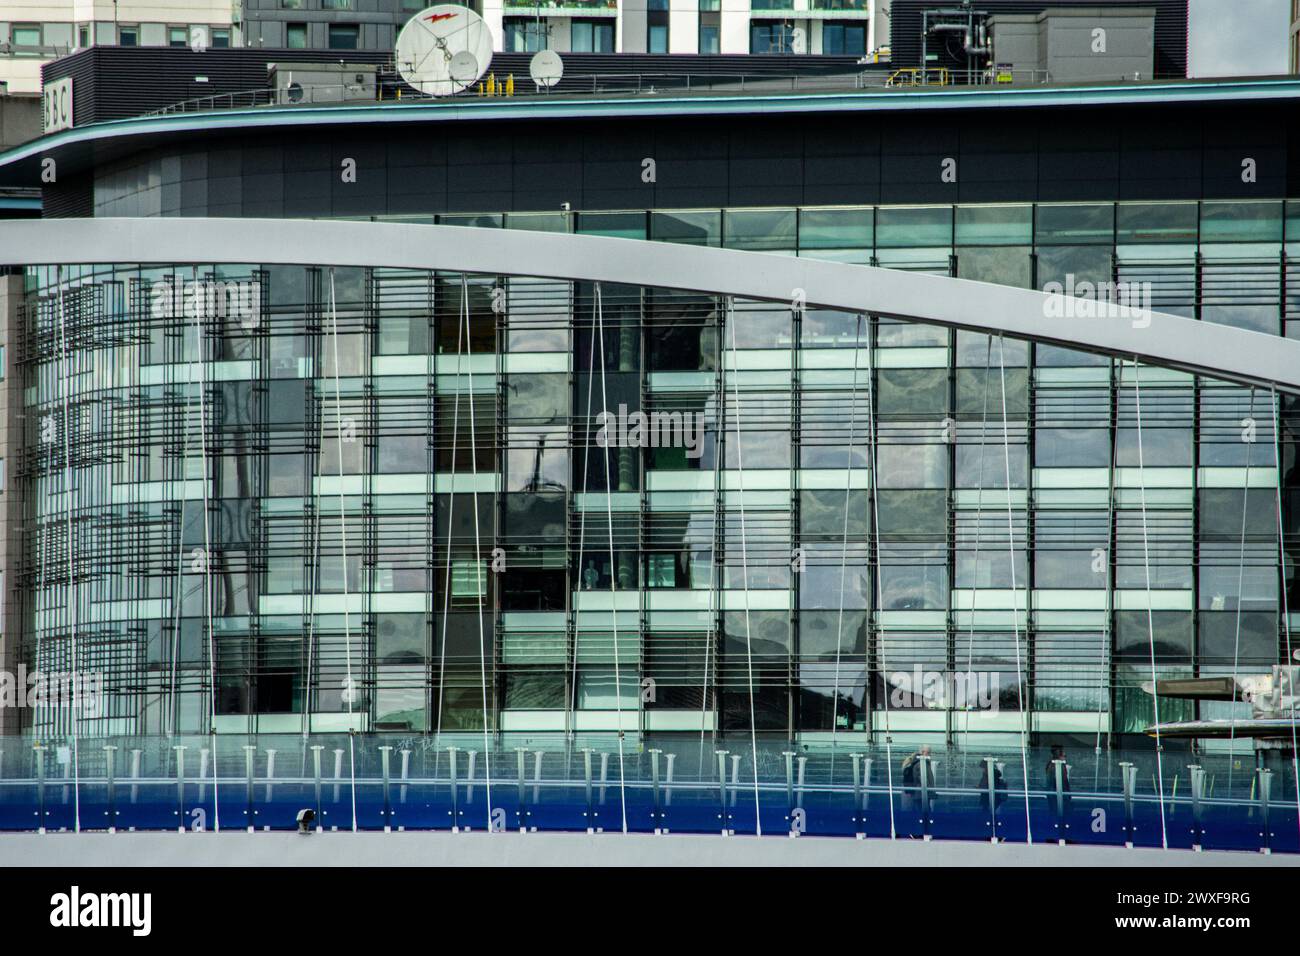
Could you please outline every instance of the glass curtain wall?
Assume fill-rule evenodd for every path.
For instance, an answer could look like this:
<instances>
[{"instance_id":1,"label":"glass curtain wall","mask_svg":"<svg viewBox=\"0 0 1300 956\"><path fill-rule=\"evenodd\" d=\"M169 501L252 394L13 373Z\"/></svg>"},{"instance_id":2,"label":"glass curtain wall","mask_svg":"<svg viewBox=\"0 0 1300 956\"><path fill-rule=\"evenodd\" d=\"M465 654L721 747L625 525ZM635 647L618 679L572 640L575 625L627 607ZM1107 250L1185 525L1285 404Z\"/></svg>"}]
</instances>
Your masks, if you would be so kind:
<instances>
[{"instance_id":1,"label":"glass curtain wall","mask_svg":"<svg viewBox=\"0 0 1300 956\"><path fill-rule=\"evenodd\" d=\"M1151 657L1160 676L1257 673L1282 660L1281 607L1296 607L1294 403L1268 392L1070 350L793 303L760 303L643 287L380 269L116 266L28 270L27 457L12 467L32 527L20 573L28 658L44 668L101 672L106 706L79 729L101 734L393 731L415 734L681 733L831 740L872 731L1014 742L1022 732L1089 739L1141 732L1151 720ZM1294 336L1295 214L1275 202L694 210L444 217L443 222L621 236L915 270L1028 288L1064 289L1075 304L1130 288L1154 309ZM66 711L37 712L36 729L66 733ZM1196 715L1193 703L1162 701L1162 720ZM1290 561L1279 574L1278 492ZM1205 703L1199 716L1223 716L1244 705Z\"/></svg>"}]
</instances>

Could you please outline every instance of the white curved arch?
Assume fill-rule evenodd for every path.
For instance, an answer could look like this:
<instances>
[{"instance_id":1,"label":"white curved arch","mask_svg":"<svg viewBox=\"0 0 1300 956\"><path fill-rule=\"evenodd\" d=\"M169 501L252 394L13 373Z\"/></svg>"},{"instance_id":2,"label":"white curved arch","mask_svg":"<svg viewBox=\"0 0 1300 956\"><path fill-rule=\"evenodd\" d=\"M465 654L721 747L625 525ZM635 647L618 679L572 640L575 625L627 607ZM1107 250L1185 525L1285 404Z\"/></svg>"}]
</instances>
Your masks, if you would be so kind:
<instances>
[{"instance_id":1,"label":"white curved arch","mask_svg":"<svg viewBox=\"0 0 1300 956\"><path fill-rule=\"evenodd\" d=\"M13 222L0 229L0 264L15 266L94 263L204 263L366 266L530 276L670 288L873 313L1062 345L1290 392L1300 392L1300 341L1161 313L1083 300L1090 317L1076 317L1080 300L969 280L761 253L592 236L450 226L293 219L101 218Z\"/></svg>"}]
</instances>

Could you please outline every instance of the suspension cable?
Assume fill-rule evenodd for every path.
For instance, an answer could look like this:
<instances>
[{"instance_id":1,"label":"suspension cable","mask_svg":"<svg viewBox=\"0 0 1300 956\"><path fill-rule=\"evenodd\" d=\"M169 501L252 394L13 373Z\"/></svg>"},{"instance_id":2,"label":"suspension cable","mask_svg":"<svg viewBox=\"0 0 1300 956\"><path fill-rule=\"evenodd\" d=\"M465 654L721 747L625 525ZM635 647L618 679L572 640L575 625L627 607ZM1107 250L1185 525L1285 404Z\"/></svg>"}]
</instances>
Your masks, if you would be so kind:
<instances>
[{"instance_id":1,"label":"suspension cable","mask_svg":"<svg viewBox=\"0 0 1300 956\"><path fill-rule=\"evenodd\" d=\"M180 385L184 395L184 408L182 414L182 440L179 467L180 491L180 502L177 531L177 559L176 594L174 606L168 701L173 735L177 732L179 721L179 697L176 687L177 661L179 652L183 602L186 594L184 580L184 536L187 499L187 489L190 431L190 382L188 374ZM180 359L184 359L184 326L182 317ZM172 304L177 300L174 293L171 297Z\"/></svg>"},{"instance_id":2,"label":"suspension cable","mask_svg":"<svg viewBox=\"0 0 1300 956\"><path fill-rule=\"evenodd\" d=\"M1293 780L1295 784L1298 828L1300 828L1300 758L1297 748L1296 683L1297 668L1293 651L1289 614L1287 591L1286 557L1281 495L1282 491L1282 475L1280 445L1282 425L1282 406L1275 386L1270 386L1274 416L1274 457L1277 480L1276 491L1276 513L1279 549L1281 609L1289 674L1288 682L1292 697L1292 705L1290 709L1290 722L1293 769ZM1281 676L1279 671L1279 685Z\"/></svg>"},{"instance_id":3,"label":"suspension cable","mask_svg":"<svg viewBox=\"0 0 1300 956\"><path fill-rule=\"evenodd\" d=\"M979 570L982 536L982 503L984 487L985 463L987 440L987 421L991 374L991 355L992 335L986 335L986 363L984 371L984 384L980 436L975 523L975 543L973 559L973 577L969 627L968 626L967 688L973 673L973 654L975 639ZM965 705L963 748L969 748L969 731L971 704L968 698ZM963 760L963 786L965 778L966 760Z\"/></svg>"},{"instance_id":4,"label":"suspension cable","mask_svg":"<svg viewBox=\"0 0 1300 956\"><path fill-rule=\"evenodd\" d=\"M68 352L66 332L66 311L63 267L59 265L57 275L59 295L58 306L59 318L63 407L64 484L66 529L66 547L68 578L68 618L70 626L70 640L72 683L72 710L70 722L72 741L72 755L74 786L74 832L80 833L79 764L79 661L77 635L80 594L76 590L74 562L74 514L73 470L70 448L70 433L71 429L70 406L71 382L68 367Z\"/></svg>"},{"instance_id":5,"label":"suspension cable","mask_svg":"<svg viewBox=\"0 0 1300 956\"><path fill-rule=\"evenodd\" d=\"M756 820L756 836L762 836L758 775L755 698L753 674L746 530L744 477L741 427L741 403L739 387L739 368L735 326L734 299L729 296L726 301L726 324L730 328L733 369L733 385L737 464L738 497L741 540L742 580L744 599L747 675L751 732L751 749L753 764L753 786Z\"/></svg>"},{"instance_id":6,"label":"suspension cable","mask_svg":"<svg viewBox=\"0 0 1300 956\"><path fill-rule=\"evenodd\" d=\"M1138 463L1144 562L1146 589L1153 707L1157 760L1157 778L1162 840L1162 847L1168 850L1168 842L1163 791L1162 745L1160 735L1159 699L1154 646L1154 621L1152 605L1152 590L1149 553L1146 492L1141 415L1140 382L1140 368L1136 358L1133 362L1138 454Z\"/></svg>"},{"instance_id":7,"label":"suspension cable","mask_svg":"<svg viewBox=\"0 0 1300 956\"><path fill-rule=\"evenodd\" d=\"M468 277L462 272L460 318L464 325L466 354L463 360L466 372L469 398L469 409L472 510L475 540L474 559L475 590L478 591L477 610L479 636L484 751L488 832L493 833L491 785L491 743L487 691L486 642L483 617L487 594L487 577L482 565L478 496L477 451L475 424L474 389L472 368L473 350L470 332ZM458 362L463 361L458 354Z\"/></svg>"},{"instance_id":8,"label":"suspension cable","mask_svg":"<svg viewBox=\"0 0 1300 956\"><path fill-rule=\"evenodd\" d=\"M855 442L855 419L857 396L858 360L858 350L860 346L862 323L862 315L855 315L855 335L851 376L849 434L845 471L845 488L841 562L839 588L839 599L834 677L832 700L832 761L835 755L834 747L837 729L838 701L845 598L844 594L846 578L850 503L851 499L854 448Z\"/></svg>"},{"instance_id":9,"label":"suspension cable","mask_svg":"<svg viewBox=\"0 0 1300 956\"><path fill-rule=\"evenodd\" d=\"M589 494L589 469L590 431L592 424L592 408L595 379L594 370L597 344L594 333L589 343L589 357L587 403L583 429L582 490L584 499L579 512L579 528L577 586L580 596L583 589L584 570L581 566L585 553L586 500ZM575 602L569 710L568 718L571 738L576 728L578 667L581 612L582 600ZM593 312L596 306L593 292ZM608 415L605 415L606 428L608 424Z\"/></svg>"},{"instance_id":10,"label":"suspension cable","mask_svg":"<svg viewBox=\"0 0 1300 956\"><path fill-rule=\"evenodd\" d=\"M353 704L356 693L352 667L348 572L347 524L344 482L343 449L345 437L341 408L341 388L337 312L334 267L329 268L329 297L333 354L333 363L338 462L338 489L340 529L341 564L346 674L346 698L349 728L348 732L351 788L352 831L357 831L355 751L355 727L353 723Z\"/></svg>"},{"instance_id":11,"label":"suspension cable","mask_svg":"<svg viewBox=\"0 0 1300 956\"><path fill-rule=\"evenodd\" d=\"M456 381L453 390L452 438L451 455L451 481L448 496L447 537L444 588L444 600L439 657L439 676L437 714L435 720L435 743L441 735L446 679L445 667L448 623L450 616L450 605L454 517L456 494L456 458L458 451L458 433L460 394L459 379L462 359L464 329L458 308L457 322L456 369ZM436 363L433 387L437 388ZM472 394L469 398L472 417ZM436 362L436 358L430 360Z\"/></svg>"},{"instance_id":12,"label":"suspension cable","mask_svg":"<svg viewBox=\"0 0 1300 956\"><path fill-rule=\"evenodd\" d=\"M1009 429L1007 408L1004 345L1003 335L999 335L999 357L1001 392L1001 404L1009 546L1008 551L1013 598L1013 608L1012 619L1014 632L1018 698L1021 711L1020 742L1024 788L1024 797L1027 843L1033 844L1030 808L1029 779L1026 742L1030 710L1030 704L1021 651L1019 608L1015 606L1019 593L1016 572L1016 555L1009 452ZM1026 591L1026 626L1028 626L1029 596Z\"/></svg>"},{"instance_id":13,"label":"suspension cable","mask_svg":"<svg viewBox=\"0 0 1300 956\"><path fill-rule=\"evenodd\" d=\"M875 365L875 345L873 339L868 348L868 389L870 448L870 476L872 511L872 531L875 542L876 560L875 578L877 637L883 692L887 782L890 826L890 838L895 839L897 834L892 777L892 743L889 677L887 659L887 636L884 624L883 578L882 571L883 565L879 517L879 475L877 450L879 441L876 401L874 389ZM874 739L874 714L870 738Z\"/></svg>"},{"instance_id":14,"label":"suspension cable","mask_svg":"<svg viewBox=\"0 0 1300 956\"><path fill-rule=\"evenodd\" d=\"M613 623L613 634L615 677L615 693L619 766L619 781L622 829L624 833L628 832L625 784L624 753L624 738L621 699L622 678L618 642L617 562L615 553L612 520L612 479L610 470L609 441L604 443L604 459L606 483L606 502L610 564L611 619ZM595 308L599 333L601 387L602 391L602 407L608 423L609 412L606 388L606 368L604 344L603 304L601 287L598 282L595 287Z\"/></svg>"},{"instance_id":15,"label":"suspension cable","mask_svg":"<svg viewBox=\"0 0 1300 956\"><path fill-rule=\"evenodd\" d=\"M210 511L209 464L206 430L206 353L202 324L203 309L194 308L194 327L196 339L196 363L198 385L200 440L203 465L202 485L204 542L202 565L204 580L204 606L208 638L210 725L214 796L214 831L219 832L219 785L216 713L217 689L215 659L215 629L212 608L212 588L211 575L212 555ZM194 268L194 281L197 285L197 267Z\"/></svg>"},{"instance_id":16,"label":"suspension cable","mask_svg":"<svg viewBox=\"0 0 1300 956\"><path fill-rule=\"evenodd\" d=\"M1244 602L1244 573L1246 554L1246 533L1252 457L1252 449L1249 442L1246 447L1246 457L1241 515L1237 600L1235 623L1233 663L1234 696L1239 667L1239 657L1242 615L1242 606ZM1229 730L1229 753L1235 753L1235 732L1237 720L1237 708L1233 705L1230 709ZM1255 426L1253 414L1254 409L1255 387L1251 385L1247 421L1252 430Z\"/></svg>"},{"instance_id":17,"label":"suspension cable","mask_svg":"<svg viewBox=\"0 0 1300 956\"><path fill-rule=\"evenodd\" d=\"M719 618L721 613L719 587L718 545L721 538L722 510L722 460L726 426L725 419L726 392L725 345L722 339L723 329L715 329L714 349L718 367L718 375L714 392L715 418L712 525L709 552L709 626L705 634L705 652L701 683L700 740L698 758L701 776L703 776L705 728L710 694L709 671L712 646L721 636ZM720 688L714 686L715 717L712 728L715 737L721 722Z\"/></svg>"}]
</instances>

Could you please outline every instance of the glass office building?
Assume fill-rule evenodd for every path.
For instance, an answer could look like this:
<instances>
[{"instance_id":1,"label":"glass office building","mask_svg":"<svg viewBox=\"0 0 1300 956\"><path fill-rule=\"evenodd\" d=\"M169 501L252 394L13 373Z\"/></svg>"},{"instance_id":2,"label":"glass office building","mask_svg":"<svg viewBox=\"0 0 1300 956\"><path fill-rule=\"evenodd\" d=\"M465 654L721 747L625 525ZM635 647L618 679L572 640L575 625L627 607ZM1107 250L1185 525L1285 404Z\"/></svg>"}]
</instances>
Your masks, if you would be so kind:
<instances>
[{"instance_id":1,"label":"glass office building","mask_svg":"<svg viewBox=\"0 0 1300 956\"><path fill-rule=\"evenodd\" d=\"M103 674L105 707L80 727L88 735L391 731L406 734L717 734L819 743L883 733L1008 745L1027 730L1035 739L1130 740L1152 722L1151 677L1261 673L1285 658L1284 610L1300 600L1293 564L1280 571L1279 519L1291 545L1296 489L1293 400L1274 391L1065 347L855 312L635 285L409 269L187 264L29 267L22 310L26 451L9 476L31 529L18 573L26 659L69 670L74 632L80 669ZM440 215L442 224L625 237L884 266L1033 289L1117 281L1141 290L1150 309L1293 338L1300 203L1260 200L1041 202ZM1161 720L1197 717L1196 703L1163 699ZM63 712L36 713L35 731L67 731ZM981 694L952 694L953 677L981 674ZM1200 717L1234 713L1232 703L1200 703Z\"/></svg>"},{"instance_id":2,"label":"glass office building","mask_svg":"<svg viewBox=\"0 0 1300 956\"><path fill-rule=\"evenodd\" d=\"M46 220L0 230L0 593L0 706L18 669L94 678L0 712L0 829L182 826L197 811L246 825L290 826L303 806L337 828L469 826L939 836L1296 849L1294 713L1286 687L1297 629L1300 190L1300 82L1292 78L1071 87L485 98L178 112L74 126L0 155L0 187L38 184L50 160L58 178L41 186ZM1166 682L1230 678L1210 695ZM1124 824L1092 829L1098 806Z\"/></svg>"},{"instance_id":3,"label":"glass office building","mask_svg":"<svg viewBox=\"0 0 1300 956\"><path fill-rule=\"evenodd\" d=\"M95 258L29 265L9 278L6 393L22 409L21 432L7 440L7 520L25 532L7 560L5 662L102 674L105 709L77 722L84 734L481 733L753 736L812 744L896 734L937 741L1137 743L1153 719L1152 678L1260 673L1287 660L1296 549L1294 399L1266 376L1212 374L1091 346L1083 301L1123 294L1153 311L1294 340L1300 220L1289 130L1300 95L1294 80L986 92L775 94L391 103L180 114L71 129L0 157L2 182L34 182L46 153L60 162L44 201L50 218L189 217L200 236L206 220L347 220L350 247L306 265L95 250ZM900 316L844 301L830 309L810 290L746 296L742 279L795 257L1061 293L1064 311L1026 334L988 335L994 315L933 320L924 301ZM354 254L384 222L464 227L465 237L528 235L529 250L589 235L631 240L619 278L585 279L567 263L407 267L400 247L360 268ZM635 267L654 249L737 250L738 285L648 280ZM1246 705L1169 699L1161 720L1243 713ZM67 710L27 713L22 730L67 732ZM114 147L95 156L81 148L88 135ZM973 695L953 686L965 674L981 675Z\"/></svg>"}]
</instances>

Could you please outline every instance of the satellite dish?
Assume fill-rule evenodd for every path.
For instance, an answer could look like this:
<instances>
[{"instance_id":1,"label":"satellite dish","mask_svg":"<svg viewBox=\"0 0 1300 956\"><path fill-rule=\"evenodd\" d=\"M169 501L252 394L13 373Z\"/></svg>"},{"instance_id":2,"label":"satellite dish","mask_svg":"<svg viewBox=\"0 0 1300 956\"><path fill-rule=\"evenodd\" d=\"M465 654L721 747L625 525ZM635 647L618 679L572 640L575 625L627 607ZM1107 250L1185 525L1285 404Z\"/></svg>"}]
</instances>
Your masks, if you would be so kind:
<instances>
[{"instance_id":1,"label":"satellite dish","mask_svg":"<svg viewBox=\"0 0 1300 956\"><path fill-rule=\"evenodd\" d=\"M549 89L558 83L563 75L563 64L561 58L555 51L547 49L538 52L531 58L529 70L532 80L539 87Z\"/></svg>"},{"instance_id":2,"label":"satellite dish","mask_svg":"<svg viewBox=\"0 0 1300 956\"><path fill-rule=\"evenodd\" d=\"M469 85L476 81L483 72L479 69L477 57L466 49L454 54L450 62L450 75L453 80L464 85Z\"/></svg>"},{"instance_id":3,"label":"satellite dish","mask_svg":"<svg viewBox=\"0 0 1300 956\"><path fill-rule=\"evenodd\" d=\"M483 75L491 61L493 41L490 31L480 16L468 8L454 4L437 4L422 11L411 18L399 33L395 53L396 67L405 81L420 92L435 96L448 96L470 87Z\"/></svg>"}]
</instances>

